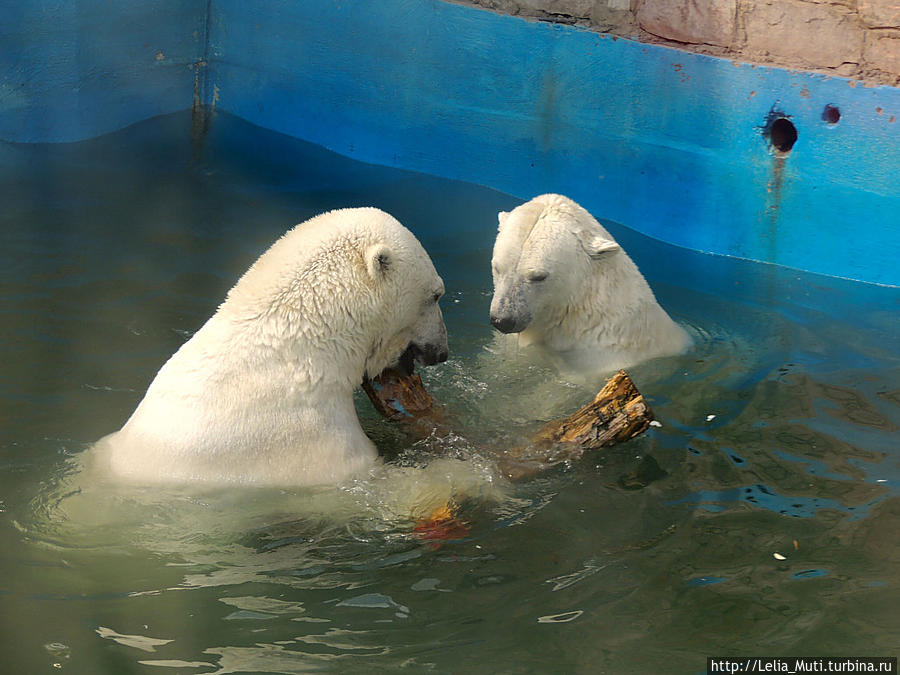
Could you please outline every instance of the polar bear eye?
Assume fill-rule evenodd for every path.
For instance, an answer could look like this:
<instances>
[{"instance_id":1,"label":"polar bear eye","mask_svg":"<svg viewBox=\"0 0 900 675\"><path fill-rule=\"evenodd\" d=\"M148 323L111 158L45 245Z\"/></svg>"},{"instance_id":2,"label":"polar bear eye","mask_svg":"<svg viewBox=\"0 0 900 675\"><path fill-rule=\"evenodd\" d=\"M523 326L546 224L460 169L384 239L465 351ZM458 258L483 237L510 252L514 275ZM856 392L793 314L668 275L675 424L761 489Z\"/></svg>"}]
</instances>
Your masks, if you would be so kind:
<instances>
[{"instance_id":1,"label":"polar bear eye","mask_svg":"<svg viewBox=\"0 0 900 675\"><path fill-rule=\"evenodd\" d=\"M526 280L530 283L542 282L548 278L548 272L544 271L533 271L526 276Z\"/></svg>"}]
</instances>

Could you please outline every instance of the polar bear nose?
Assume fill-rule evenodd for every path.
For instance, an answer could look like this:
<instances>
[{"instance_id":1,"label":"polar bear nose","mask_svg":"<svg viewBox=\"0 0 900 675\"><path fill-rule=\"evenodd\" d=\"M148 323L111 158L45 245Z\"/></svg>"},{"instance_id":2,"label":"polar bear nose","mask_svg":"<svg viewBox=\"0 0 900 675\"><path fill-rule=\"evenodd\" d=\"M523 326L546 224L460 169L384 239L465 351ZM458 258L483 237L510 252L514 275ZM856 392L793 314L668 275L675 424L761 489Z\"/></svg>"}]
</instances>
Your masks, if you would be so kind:
<instances>
[{"instance_id":1,"label":"polar bear nose","mask_svg":"<svg viewBox=\"0 0 900 675\"><path fill-rule=\"evenodd\" d=\"M514 317L507 315L501 316L492 314L490 319L493 326L501 332L506 334L516 332L517 327L517 323Z\"/></svg>"},{"instance_id":2,"label":"polar bear nose","mask_svg":"<svg viewBox=\"0 0 900 675\"><path fill-rule=\"evenodd\" d=\"M430 366L447 361L449 354L449 349L445 341L443 344L428 343L424 344L410 343L400 360L402 365L405 358L410 366L412 361L416 361L425 366Z\"/></svg>"},{"instance_id":3,"label":"polar bear nose","mask_svg":"<svg viewBox=\"0 0 900 675\"><path fill-rule=\"evenodd\" d=\"M424 365L433 365L447 361L449 354L448 348L444 347L438 347L434 345L427 345L421 350L422 360Z\"/></svg>"}]
</instances>

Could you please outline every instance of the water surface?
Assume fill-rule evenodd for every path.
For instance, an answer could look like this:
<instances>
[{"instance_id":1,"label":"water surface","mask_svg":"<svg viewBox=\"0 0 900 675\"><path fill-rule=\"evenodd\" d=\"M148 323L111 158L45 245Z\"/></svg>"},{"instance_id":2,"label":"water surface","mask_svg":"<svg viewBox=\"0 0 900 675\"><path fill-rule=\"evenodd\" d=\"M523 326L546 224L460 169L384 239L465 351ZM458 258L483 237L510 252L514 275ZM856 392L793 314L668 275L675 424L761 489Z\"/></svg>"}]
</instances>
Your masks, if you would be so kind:
<instances>
[{"instance_id":1,"label":"water surface","mask_svg":"<svg viewBox=\"0 0 900 675\"><path fill-rule=\"evenodd\" d=\"M699 673L710 655L895 655L900 639L900 448L899 291L679 250L608 224L648 278L660 300L698 339L691 354L647 364L631 371L661 424L641 437L513 487L498 484L488 450L521 442L542 418L573 410L601 384L574 382L512 350L489 356L490 253L498 211L513 208L520 200L478 186L359 163L218 114L205 138L191 140L189 115L185 113L150 120L107 137L65 145L0 145L0 608L0 644L9 672L205 673L343 671ZM419 236L447 285L443 306L451 342L451 360L423 373L428 387L451 409L458 434L417 443L377 417L361 396L358 407L366 430L395 461L389 469L347 486L304 490L91 487L72 474L73 463L93 441L122 426L160 365L214 310L234 281L286 228L326 209L365 204L387 209ZM469 529L464 538L436 543L414 537L402 512L415 499L443 494L449 484L469 491L460 514Z\"/></svg>"}]
</instances>

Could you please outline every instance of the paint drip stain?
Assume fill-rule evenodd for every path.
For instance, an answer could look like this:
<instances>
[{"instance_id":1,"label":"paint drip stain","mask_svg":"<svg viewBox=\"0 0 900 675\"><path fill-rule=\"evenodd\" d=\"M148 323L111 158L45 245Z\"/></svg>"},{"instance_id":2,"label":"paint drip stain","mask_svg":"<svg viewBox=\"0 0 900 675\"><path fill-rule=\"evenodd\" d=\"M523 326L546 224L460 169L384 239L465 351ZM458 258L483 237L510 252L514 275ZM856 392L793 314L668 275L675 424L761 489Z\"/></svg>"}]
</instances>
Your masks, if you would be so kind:
<instances>
[{"instance_id":1,"label":"paint drip stain","mask_svg":"<svg viewBox=\"0 0 900 675\"><path fill-rule=\"evenodd\" d=\"M785 162L785 156L778 154L772 154L772 169L770 179L767 185L767 192L769 196L769 202L767 209L768 222L765 235L766 253L766 261L772 263L776 262L777 250L777 231L780 212L782 206Z\"/></svg>"}]
</instances>

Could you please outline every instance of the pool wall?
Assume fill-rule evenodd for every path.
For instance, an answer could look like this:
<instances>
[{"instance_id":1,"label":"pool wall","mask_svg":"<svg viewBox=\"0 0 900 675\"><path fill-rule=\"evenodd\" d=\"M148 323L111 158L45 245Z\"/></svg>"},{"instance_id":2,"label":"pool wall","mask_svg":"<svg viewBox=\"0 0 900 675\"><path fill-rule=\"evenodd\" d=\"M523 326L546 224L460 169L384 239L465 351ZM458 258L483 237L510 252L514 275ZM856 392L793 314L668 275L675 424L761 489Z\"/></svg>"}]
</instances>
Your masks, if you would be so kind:
<instances>
[{"instance_id":1,"label":"pool wall","mask_svg":"<svg viewBox=\"0 0 900 675\"><path fill-rule=\"evenodd\" d=\"M82 1L47 14L28 3L1 10L3 75L0 84L0 138L10 141L60 141L95 135L147 117L203 103L261 126L316 143L353 158L484 184L523 198L552 190L570 195L594 213L666 242L694 249L887 285L900 285L900 89L821 75L751 65L610 37L577 28L534 22L434 0L268 2L264 8L234 0L187 3L164 1L123 4L114 12ZM796 142L787 154L774 150L768 132L779 117L796 130Z\"/></svg>"},{"instance_id":2,"label":"pool wall","mask_svg":"<svg viewBox=\"0 0 900 675\"><path fill-rule=\"evenodd\" d=\"M109 3L90 0L9 0L0 4L0 140L16 142L62 142L79 140L110 132L146 118L190 108L201 71L206 41L207 0L118 0Z\"/></svg>"}]
</instances>

